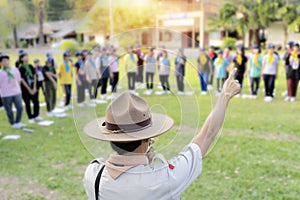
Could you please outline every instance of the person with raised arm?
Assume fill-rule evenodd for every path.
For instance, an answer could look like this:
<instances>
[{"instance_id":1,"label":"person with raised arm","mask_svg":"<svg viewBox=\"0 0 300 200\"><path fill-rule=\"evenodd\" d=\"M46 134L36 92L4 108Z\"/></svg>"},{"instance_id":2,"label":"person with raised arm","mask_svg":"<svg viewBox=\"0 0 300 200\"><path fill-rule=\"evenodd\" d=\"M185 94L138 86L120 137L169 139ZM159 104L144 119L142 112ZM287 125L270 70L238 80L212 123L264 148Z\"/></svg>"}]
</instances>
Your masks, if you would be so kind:
<instances>
[{"instance_id":1,"label":"person with raised arm","mask_svg":"<svg viewBox=\"0 0 300 200\"><path fill-rule=\"evenodd\" d=\"M112 149L117 153L110 156L106 161L100 158L92 161L86 170L84 178L84 186L89 200L133 199L156 200L180 199L180 196L202 172L202 161L219 132L224 121L227 108L231 98L240 92L240 85L237 80L233 80L234 72L229 77L212 111L207 118L198 134L192 140L177 156L172 159L167 161L162 155L156 155L152 146L154 138L166 132L171 129L174 123L173 119L167 115L150 112L150 107L144 99L130 92L124 92L118 97L107 107L105 117L98 118L90 122L85 126L84 130L87 135L95 139L110 142Z\"/></svg>"}]
</instances>

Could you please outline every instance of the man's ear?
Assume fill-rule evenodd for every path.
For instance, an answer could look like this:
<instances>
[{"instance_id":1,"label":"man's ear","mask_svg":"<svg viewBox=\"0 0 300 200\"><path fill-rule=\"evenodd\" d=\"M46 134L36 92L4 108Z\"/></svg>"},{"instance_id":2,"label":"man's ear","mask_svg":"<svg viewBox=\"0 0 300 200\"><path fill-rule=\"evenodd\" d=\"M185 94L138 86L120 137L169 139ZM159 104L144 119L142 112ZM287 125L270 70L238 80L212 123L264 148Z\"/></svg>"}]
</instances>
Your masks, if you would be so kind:
<instances>
[{"instance_id":1,"label":"man's ear","mask_svg":"<svg viewBox=\"0 0 300 200\"><path fill-rule=\"evenodd\" d=\"M145 139L141 141L144 143L149 143L149 140L151 139Z\"/></svg>"}]
</instances>

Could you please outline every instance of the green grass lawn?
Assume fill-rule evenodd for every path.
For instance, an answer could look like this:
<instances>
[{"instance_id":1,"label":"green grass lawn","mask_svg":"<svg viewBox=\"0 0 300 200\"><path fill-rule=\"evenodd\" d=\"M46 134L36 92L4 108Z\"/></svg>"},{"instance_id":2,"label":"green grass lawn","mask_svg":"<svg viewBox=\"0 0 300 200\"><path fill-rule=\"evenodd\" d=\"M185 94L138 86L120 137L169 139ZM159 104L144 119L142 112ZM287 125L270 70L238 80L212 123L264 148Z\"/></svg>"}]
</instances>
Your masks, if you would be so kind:
<instances>
[{"instance_id":1,"label":"green grass lawn","mask_svg":"<svg viewBox=\"0 0 300 200\"><path fill-rule=\"evenodd\" d=\"M299 121L300 111L300 102L286 103L281 96L286 86L282 67L276 85L276 97L273 103L263 103L263 97L262 82L259 98L254 100L233 99L230 104L222 132L217 143L203 162L203 174L182 194L182 199L213 199L299 199L300 193L300 125ZM0 199L34 199L38 200L47 199L86 199L82 181L85 168L94 156L105 157L111 152L108 144L90 139L82 133L83 125L96 116L103 116L106 105L98 105L97 109L87 108L83 110L76 107L76 102L74 111L68 111L71 117L62 119L50 118L56 123L49 127L40 127L36 125L29 125L36 131L32 133L23 132L9 127L4 111L0 111L0 131L3 135L12 134L21 134L22 139L14 141L0 141ZM155 145L158 152L165 154L167 158L175 155L190 141L209 113L217 97L213 96L200 97L199 81L195 71L192 67L188 65L186 80L187 90L193 89L196 95L189 97L179 97L175 95L146 97L153 111L166 113L175 119L175 126L173 130L157 139ZM172 75L171 80L171 88L176 91L175 81ZM121 76L121 85L125 88L126 77ZM247 80L245 80L244 94L249 92ZM44 62L44 56L34 55L31 59L38 57ZM41 115L45 116L45 107L41 107ZM24 113L22 122L27 122L26 114ZM15 56L11 59L15 61Z\"/></svg>"}]
</instances>

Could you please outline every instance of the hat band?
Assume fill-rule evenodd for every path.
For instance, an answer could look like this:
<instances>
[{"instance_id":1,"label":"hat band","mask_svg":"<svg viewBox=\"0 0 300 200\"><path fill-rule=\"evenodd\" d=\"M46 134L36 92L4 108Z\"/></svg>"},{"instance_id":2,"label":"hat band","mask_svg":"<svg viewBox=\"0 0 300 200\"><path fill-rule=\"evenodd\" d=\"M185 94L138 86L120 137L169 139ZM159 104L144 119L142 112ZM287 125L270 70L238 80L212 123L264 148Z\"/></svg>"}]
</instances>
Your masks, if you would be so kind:
<instances>
[{"instance_id":1,"label":"hat band","mask_svg":"<svg viewBox=\"0 0 300 200\"><path fill-rule=\"evenodd\" d=\"M121 125L113 124L106 122L105 121L105 125L106 129L112 131L113 133L128 132L133 132L141 130L151 125L151 121L152 123L151 117L143 121L138 123L132 124L123 124Z\"/></svg>"}]
</instances>

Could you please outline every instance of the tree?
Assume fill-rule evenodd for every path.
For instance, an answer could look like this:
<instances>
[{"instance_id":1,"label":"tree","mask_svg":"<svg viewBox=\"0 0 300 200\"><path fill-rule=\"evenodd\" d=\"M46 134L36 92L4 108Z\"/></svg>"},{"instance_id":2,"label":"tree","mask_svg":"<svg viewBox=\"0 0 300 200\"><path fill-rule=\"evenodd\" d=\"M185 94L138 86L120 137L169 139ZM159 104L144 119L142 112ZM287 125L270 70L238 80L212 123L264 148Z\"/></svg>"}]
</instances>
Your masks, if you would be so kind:
<instances>
[{"instance_id":1,"label":"tree","mask_svg":"<svg viewBox=\"0 0 300 200\"><path fill-rule=\"evenodd\" d=\"M216 18L212 19L212 21L209 25L217 29L224 29L225 33L225 37L228 37L229 33L230 32L235 30L236 28L236 15L238 8L235 3L228 2L223 5L219 11Z\"/></svg>"},{"instance_id":2,"label":"tree","mask_svg":"<svg viewBox=\"0 0 300 200\"><path fill-rule=\"evenodd\" d=\"M276 2L268 2L266 3L260 2L259 1L255 8L256 9L255 13L256 12L258 27L260 30L264 30L261 32L263 33L262 37L265 38L264 32L265 34L265 29L273 22L276 14L277 6L278 6ZM255 18L254 19L255 21Z\"/></svg>"},{"instance_id":3,"label":"tree","mask_svg":"<svg viewBox=\"0 0 300 200\"><path fill-rule=\"evenodd\" d=\"M239 6L238 13L240 13L242 17L237 21L239 21L237 26L238 32L242 33L243 32L251 31L255 33L254 43L257 44L259 43L259 31L263 29L262 33L266 32L264 31L272 22L276 21L277 11L279 9L281 0L255 0L257 1L249 0L242 0Z\"/></svg>"},{"instance_id":4,"label":"tree","mask_svg":"<svg viewBox=\"0 0 300 200\"><path fill-rule=\"evenodd\" d=\"M46 12L47 14L47 20L52 21L62 20L69 19L73 16L74 11L73 10L73 6L72 1L68 0L47 0Z\"/></svg>"},{"instance_id":5,"label":"tree","mask_svg":"<svg viewBox=\"0 0 300 200\"><path fill-rule=\"evenodd\" d=\"M123 32L132 29L146 27L155 26L155 15L152 10L148 8L143 8L139 7L138 9L134 6L128 8L119 6L114 8L113 18L115 26L114 30L115 34ZM109 35L110 29L109 16L109 12L108 8L104 7L97 7L88 17L88 24L89 28L91 28L93 32L99 32L105 35Z\"/></svg>"},{"instance_id":6,"label":"tree","mask_svg":"<svg viewBox=\"0 0 300 200\"><path fill-rule=\"evenodd\" d=\"M86 16L86 15L91 9L95 4L98 1L96 0L70 0L70 4L72 7L74 12L73 13L73 17L78 18L82 18Z\"/></svg>"},{"instance_id":7,"label":"tree","mask_svg":"<svg viewBox=\"0 0 300 200\"><path fill-rule=\"evenodd\" d=\"M259 42L259 30L261 27L261 25L258 19L258 11L260 4L259 5L257 1L248 0L244 0L239 6L238 11L238 16L240 16L240 18L238 18L239 26L237 26L238 32L243 35L243 42L244 40L244 36L247 31L249 31L252 33L254 33L254 38L250 43L258 44Z\"/></svg>"},{"instance_id":8,"label":"tree","mask_svg":"<svg viewBox=\"0 0 300 200\"><path fill-rule=\"evenodd\" d=\"M221 8L215 20L212 21L211 25L212 25L219 29L222 28L225 30L225 37L227 38L229 34L229 32L236 31L237 31L242 38L244 44L245 37L244 37L246 32L249 28L249 15L248 5L244 4L244 2L240 2L242 3L238 5L236 3L232 2L226 2Z\"/></svg>"},{"instance_id":9,"label":"tree","mask_svg":"<svg viewBox=\"0 0 300 200\"><path fill-rule=\"evenodd\" d=\"M288 43L287 42L288 28L289 30L290 25L293 25L298 24L299 26L300 18L299 20L300 16L299 13L297 11L297 6L296 8L294 4L289 4L289 3L287 0L286 3L279 9L278 10L278 15L280 19L281 19L284 24L284 44Z\"/></svg>"},{"instance_id":10,"label":"tree","mask_svg":"<svg viewBox=\"0 0 300 200\"><path fill-rule=\"evenodd\" d=\"M297 17L289 26L289 30L294 31L300 32L300 4L298 4L298 6L296 8L297 13Z\"/></svg>"},{"instance_id":11,"label":"tree","mask_svg":"<svg viewBox=\"0 0 300 200\"><path fill-rule=\"evenodd\" d=\"M211 25L217 28L224 28L227 37L229 31L233 31L236 30L242 38L244 42L244 36L247 31L254 31L255 35L255 39L254 43L258 44L259 38L259 30L263 30L267 28L272 22L276 21L280 21L284 22L285 26L285 43L287 39L287 33L289 29L299 28L300 18L300 8L299 0L241 0L237 6L235 2L230 2L223 4L216 18L212 20Z\"/></svg>"},{"instance_id":12,"label":"tree","mask_svg":"<svg viewBox=\"0 0 300 200\"><path fill-rule=\"evenodd\" d=\"M38 25L39 41L39 46L42 47L44 46L44 37L43 30L44 10L45 0L32 0L32 2L35 8L35 17Z\"/></svg>"},{"instance_id":13,"label":"tree","mask_svg":"<svg viewBox=\"0 0 300 200\"><path fill-rule=\"evenodd\" d=\"M31 22L35 22L36 18L35 17L35 9L31 9L34 7L33 0L22 0L23 5L26 7L27 11L27 17L26 21Z\"/></svg>"},{"instance_id":14,"label":"tree","mask_svg":"<svg viewBox=\"0 0 300 200\"><path fill-rule=\"evenodd\" d=\"M242 43L245 44L245 34L250 28L250 17L249 10L242 4L238 6L238 8L236 16L236 29L238 33L242 38Z\"/></svg>"},{"instance_id":15,"label":"tree","mask_svg":"<svg viewBox=\"0 0 300 200\"><path fill-rule=\"evenodd\" d=\"M0 30L1 32L1 36L5 37L5 35L9 34L9 29L7 29L7 27L11 28L13 35L14 45L15 49L19 47L18 43L18 39L17 30L18 26L22 24L26 21L27 15L27 10L22 1L16 0L2 0L0 4L0 10L1 10L0 14L0 18L3 25L2 25Z\"/></svg>"},{"instance_id":16,"label":"tree","mask_svg":"<svg viewBox=\"0 0 300 200\"><path fill-rule=\"evenodd\" d=\"M257 21L261 29L262 28L266 28L271 24L269 23L273 22L276 15L276 11L278 6L276 2L273 1L267 2L260 0L256 6L255 8L256 10L257 17Z\"/></svg>"}]
</instances>

